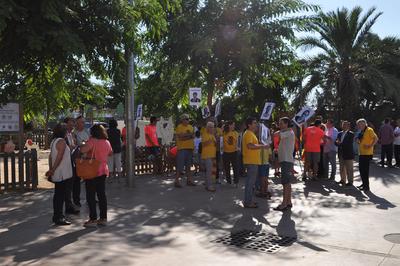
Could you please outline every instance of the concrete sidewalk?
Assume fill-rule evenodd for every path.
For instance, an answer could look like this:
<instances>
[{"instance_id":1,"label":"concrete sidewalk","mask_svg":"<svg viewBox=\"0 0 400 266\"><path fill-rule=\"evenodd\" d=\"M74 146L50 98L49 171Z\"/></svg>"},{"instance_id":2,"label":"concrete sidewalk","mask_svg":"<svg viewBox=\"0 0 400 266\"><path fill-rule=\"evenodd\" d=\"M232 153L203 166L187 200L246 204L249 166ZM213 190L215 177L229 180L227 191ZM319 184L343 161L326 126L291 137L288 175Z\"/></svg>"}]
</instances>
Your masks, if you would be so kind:
<instances>
[{"instance_id":1,"label":"concrete sidewalk","mask_svg":"<svg viewBox=\"0 0 400 266\"><path fill-rule=\"evenodd\" d=\"M243 187L236 189L223 184L219 187L217 193L211 194L201 185L179 189L173 188L171 179L159 177L138 177L135 189L126 188L123 183L108 184L107 190L109 206L109 226L97 229L86 229L81 226L87 217L87 209L84 203L80 216L69 217L74 225L67 227L53 227L50 222L52 213L52 190L43 190L22 194L0 195L0 265L9 265L115 265L260 265L400 265L400 246L387 241L383 238L385 234L400 233L400 169L383 169L373 165L371 169L371 193L365 194L355 189L344 189L329 181L299 182L293 186L294 204L292 211L282 213L271 210L280 202L282 188L279 184L272 184L273 199L269 201L259 198L260 209L243 209L240 202L243 196ZM235 247L229 247L211 242L217 238L244 229L267 232L284 236L297 236L297 241L273 254L247 250ZM357 175L356 184L360 181Z\"/></svg>"}]
</instances>

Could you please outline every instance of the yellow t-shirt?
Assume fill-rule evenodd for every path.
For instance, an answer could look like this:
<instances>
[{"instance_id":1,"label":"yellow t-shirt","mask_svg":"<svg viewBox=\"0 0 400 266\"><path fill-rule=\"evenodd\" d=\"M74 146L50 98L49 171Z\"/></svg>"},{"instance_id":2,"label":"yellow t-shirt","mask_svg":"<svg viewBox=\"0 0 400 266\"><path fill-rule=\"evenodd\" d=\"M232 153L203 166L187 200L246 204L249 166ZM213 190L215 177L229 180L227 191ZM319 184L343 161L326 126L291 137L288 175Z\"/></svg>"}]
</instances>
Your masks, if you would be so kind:
<instances>
[{"instance_id":1,"label":"yellow t-shirt","mask_svg":"<svg viewBox=\"0 0 400 266\"><path fill-rule=\"evenodd\" d=\"M188 140L180 140L178 139L180 138L176 137L177 148L178 150L189 149L194 149L194 140L193 138ZM191 125L187 125L179 124L176 129L175 132L176 135L181 134L187 133L194 134L194 130L192 126Z\"/></svg>"},{"instance_id":2,"label":"yellow t-shirt","mask_svg":"<svg viewBox=\"0 0 400 266\"><path fill-rule=\"evenodd\" d=\"M246 164L261 165L260 149L250 149L246 146L251 143L254 144L258 144L258 140L256 136L252 131L248 130L247 129L243 135L242 147L243 163Z\"/></svg>"},{"instance_id":3,"label":"yellow t-shirt","mask_svg":"<svg viewBox=\"0 0 400 266\"><path fill-rule=\"evenodd\" d=\"M269 159L272 153L271 148L265 148L267 149L261 149L260 152L261 159L260 157L261 163L261 165L268 165L269 163Z\"/></svg>"},{"instance_id":4,"label":"yellow t-shirt","mask_svg":"<svg viewBox=\"0 0 400 266\"><path fill-rule=\"evenodd\" d=\"M222 137L223 136L223 132L222 129L217 127L216 130L216 134L218 137Z\"/></svg>"},{"instance_id":5,"label":"yellow t-shirt","mask_svg":"<svg viewBox=\"0 0 400 266\"><path fill-rule=\"evenodd\" d=\"M236 152L237 150L238 133L235 131L229 131L231 132L226 132L223 137L223 142L224 152L229 153Z\"/></svg>"},{"instance_id":6,"label":"yellow t-shirt","mask_svg":"<svg viewBox=\"0 0 400 266\"><path fill-rule=\"evenodd\" d=\"M207 132L205 132L202 136L202 141L203 143L211 140L214 143L207 145L202 145L202 149L201 158L204 159L215 158L216 156L216 140L214 135L210 134Z\"/></svg>"},{"instance_id":7,"label":"yellow t-shirt","mask_svg":"<svg viewBox=\"0 0 400 266\"><path fill-rule=\"evenodd\" d=\"M367 127L365 131L362 139L360 143L359 144L359 154L362 155L373 155L374 151L374 146L372 146L369 148L365 148L364 145L366 144L371 145L369 144L373 144L375 138L377 138L377 137L373 129L369 127Z\"/></svg>"}]
</instances>

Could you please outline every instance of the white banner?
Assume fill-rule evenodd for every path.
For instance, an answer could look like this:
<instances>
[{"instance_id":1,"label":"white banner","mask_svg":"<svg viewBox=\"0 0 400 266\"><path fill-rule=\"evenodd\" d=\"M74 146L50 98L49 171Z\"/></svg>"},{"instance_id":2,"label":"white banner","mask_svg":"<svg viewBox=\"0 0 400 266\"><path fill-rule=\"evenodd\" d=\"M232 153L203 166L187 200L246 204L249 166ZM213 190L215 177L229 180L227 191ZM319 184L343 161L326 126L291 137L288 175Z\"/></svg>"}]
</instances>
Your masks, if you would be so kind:
<instances>
[{"instance_id":1,"label":"white banner","mask_svg":"<svg viewBox=\"0 0 400 266\"><path fill-rule=\"evenodd\" d=\"M189 88L189 102L190 106L195 106L193 107L199 108L201 104L201 99L202 93L201 88Z\"/></svg>"},{"instance_id":2,"label":"white banner","mask_svg":"<svg viewBox=\"0 0 400 266\"><path fill-rule=\"evenodd\" d=\"M295 124L300 127L303 124L313 116L315 112L311 107L306 107L308 106L304 107L303 107L300 112L297 113L293 119L292 119Z\"/></svg>"},{"instance_id":3,"label":"white banner","mask_svg":"<svg viewBox=\"0 0 400 266\"><path fill-rule=\"evenodd\" d=\"M0 106L0 132L18 132L19 130L19 115L20 117L19 110L19 104L15 103L9 103L2 106Z\"/></svg>"},{"instance_id":4,"label":"white banner","mask_svg":"<svg viewBox=\"0 0 400 266\"><path fill-rule=\"evenodd\" d=\"M263 111L261 115L260 120L269 120L271 116L273 110L275 106L275 103L271 102L266 102L264 106Z\"/></svg>"},{"instance_id":5,"label":"white banner","mask_svg":"<svg viewBox=\"0 0 400 266\"><path fill-rule=\"evenodd\" d=\"M211 116L210 110L208 106L204 106L203 108L202 106L201 112L202 110L202 115L203 119L205 119Z\"/></svg>"},{"instance_id":6,"label":"white banner","mask_svg":"<svg viewBox=\"0 0 400 266\"><path fill-rule=\"evenodd\" d=\"M221 115L221 101L218 101L217 105L216 103L215 113L214 117L216 118Z\"/></svg>"},{"instance_id":7,"label":"white banner","mask_svg":"<svg viewBox=\"0 0 400 266\"><path fill-rule=\"evenodd\" d=\"M271 140L269 128L264 125L265 124L260 124L261 128L261 135L260 139L261 143L266 145L266 144L270 145L272 142Z\"/></svg>"},{"instance_id":8,"label":"white banner","mask_svg":"<svg viewBox=\"0 0 400 266\"><path fill-rule=\"evenodd\" d=\"M137 120L138 120L142 119L143 115L143 109L142 111L143 106L144 105L140 104L137 106L136 119Z\"/></svg>"}]
</instances>

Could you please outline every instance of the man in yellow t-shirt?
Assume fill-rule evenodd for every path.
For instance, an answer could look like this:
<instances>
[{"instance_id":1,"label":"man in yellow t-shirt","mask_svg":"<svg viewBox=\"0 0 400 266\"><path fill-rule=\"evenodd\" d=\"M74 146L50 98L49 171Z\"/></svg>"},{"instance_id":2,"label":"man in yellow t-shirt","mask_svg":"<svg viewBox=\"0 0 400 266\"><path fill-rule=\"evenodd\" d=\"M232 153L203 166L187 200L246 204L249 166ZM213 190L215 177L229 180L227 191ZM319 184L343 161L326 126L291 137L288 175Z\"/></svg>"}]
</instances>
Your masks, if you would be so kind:
<instances>
[{"instance_id":1,"label":"man in yellow t-shirt","mask_svg":"<svg viewBox=\"0 0 400 266\"><path fill-rule=\"evenodd\" d=\"M210 191L211 192L215 192L215 188L213 187L212 180L212 175L213 165L215 164L217 148L216 146L217 144L214 132L214 123L212 122L208 122L206 126L206 130L203 132L202 139L202 150L201 157L205 170L206 186L206 190Z\"/></svg>"},{"instance_id":2,"label":"man in yellow t-shirt","mask_svg":"<svg viewBox=\"0 0 400 266\"><path fill-rule=\"evenodd\" d=\"M369 127L365 119L358 119L357 122L357 127L359 128L360 132L356 138L359 145L359 166L360 176L362 180L362 185L357 187L361 190L368 192L370 191L369 180L369 170L370 162L373 156L375 144L378 142L378 138L373 129Z\"/></svg>"},{"instance_id":3,"label":"man in yellow t-shirt","mask_svg":"<svg viewBox=\"0 0 400 266\"><path fill-rule=\"evenodd\" d=\"M177 127L175 131L176 140L177 146L177 171L175 180L174 185L179 188L181 187L180 180L181 174L185 169L187 176L187 186L196 186L192 179L191 167L193 163L192 164L194 145L194 131L193 127L189 123L189 117L187 114L183 114L180 118L181 122Z\"/></svg>"},{"instance_id":4,"label":"man in yellow t-shirt","mask_svg":"<svg viewBox=\"0 0 400 266\"><path fill-rule=\"evenodd\" d=\"M232 121L228 121L225 126L223 136L223 160L226 180L228 184L232 184L231 175L231 166L233 169L235 186L237 187L239 181L238 164L238 155L237 151L238 147L237 148L238 139L239 135L237 131L235 131L235 123Z\"/></svg>"},{"instance_id":5,"label":"man in yellow t-shirt","mask_svg":"<svg viewBox=\"0 0 400 266\"><path fill-rule=\"evenodd\" d=\"M259 144L256 134L258 131L258 125L256 119L252 117L246 118L246 130L243 136L242 146L243 162L247 170L247 174L246 178L244 200L243 204L245 208L258 208L257 203L253 201L254 189L255 182L258 175L258 168L261 163L260 149L269 147L269 145Z\"/></svg>"}]
</instances>

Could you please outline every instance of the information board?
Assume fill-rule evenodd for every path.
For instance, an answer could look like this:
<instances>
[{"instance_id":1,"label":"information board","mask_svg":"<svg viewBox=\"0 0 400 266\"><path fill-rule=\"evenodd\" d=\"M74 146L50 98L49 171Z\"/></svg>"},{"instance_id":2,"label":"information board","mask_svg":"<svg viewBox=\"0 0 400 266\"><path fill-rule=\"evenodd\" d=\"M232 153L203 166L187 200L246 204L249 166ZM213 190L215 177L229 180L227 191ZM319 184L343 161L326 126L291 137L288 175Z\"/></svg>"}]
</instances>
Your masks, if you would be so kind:
<instances>
[{"instance_id":1,"label":"information board","mask_svg":"<svg viewBox=\"0 0 400 266\"><path fill-rule=\"evenodd\" d=\"M19 110L19 104L15 103L9 103L4 105L0 106L0 132L19 132L19 115L20 117Z\"/></svg>"}]
</instances>

